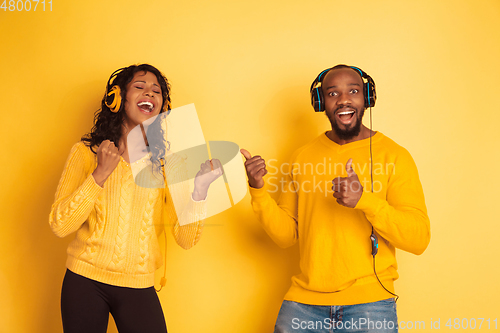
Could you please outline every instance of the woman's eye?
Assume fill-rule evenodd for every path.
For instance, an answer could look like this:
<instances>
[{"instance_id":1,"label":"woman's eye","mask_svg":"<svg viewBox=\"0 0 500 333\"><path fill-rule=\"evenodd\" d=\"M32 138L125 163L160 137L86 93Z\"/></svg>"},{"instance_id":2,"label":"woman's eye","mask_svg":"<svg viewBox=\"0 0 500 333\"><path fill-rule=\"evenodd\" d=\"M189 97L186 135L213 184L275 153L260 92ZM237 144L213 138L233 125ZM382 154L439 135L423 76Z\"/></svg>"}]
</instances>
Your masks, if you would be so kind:
<instances>
[{"instance_id":1,"label":"woman's eye","mask_svg":"<svg viewBox=\"0 0 500 333\"><path fill-rule=\"evenodd\" d=\"M137 86L134 88L139 89L144 89L141 87Z\"/></svg>"},{"instance_id":2,"label":"woman's eye","mask_svg":"<svg viewBox=\"0 0 500 333\"><path fill-rule=\"evenodd\" d=\"M154 93L158 94L162 94L161 93L160 91L154 91Z\"/></svg>"},{"instance_id":3,"label":"woman's eye","mask_svg":"<svg viewBox=\"0 0 500 333\"><path fill-rule=\"evenodd\" d=\"M358 89L354 89L350 91L352 92L351 93L355 94L359 92L359 90Z\"/></svg>"},{"instance_id":4,"label":"woman's eye","mask_svg":"<svg viewBox=\"0 0 500 333\"><path fill-rule=\"evenodd\" d=\"M330 91L329 96L333 96L331 97L336 96L338 95L337 92L331 92Z\"/></svg>"}]
</instances>

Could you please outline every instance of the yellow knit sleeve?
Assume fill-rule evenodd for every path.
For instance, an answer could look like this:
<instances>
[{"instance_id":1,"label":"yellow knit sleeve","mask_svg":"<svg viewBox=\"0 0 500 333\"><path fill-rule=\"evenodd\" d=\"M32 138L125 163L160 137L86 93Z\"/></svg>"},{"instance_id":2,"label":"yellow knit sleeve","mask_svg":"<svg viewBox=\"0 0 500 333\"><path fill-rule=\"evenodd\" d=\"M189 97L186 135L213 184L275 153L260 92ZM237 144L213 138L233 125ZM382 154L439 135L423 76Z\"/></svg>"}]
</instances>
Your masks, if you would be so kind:
<instances>
[{"instance_id":1,"label":"yellow knit sleeve","mask_svg":"<svg viewBox=\"0 0 500 333\"><path fill-rule=\"evenodd\" d=\"M298 212L297 202L298 198L296 192L292 191L282 192L278 202L271 198L267 190L267 185L262 188L258 189L250 187L251 201L253 209L264 229L277 245L283 248L289 247L295 244L298 239L298 228L297 226ZM290 181L290 175L286 178ZM288 188L293 188L287 184Z\"/></svg>"},{"instance_id":2,"label":"yellow knit sleeve","mask_svg":"<svg viewBox=\"0 0 500 333\"><path fill-rule=\"evenodd\" d=\"M398 248L417 255L423 253L430 241L430 222L427 212L422 186L419 179L417 168L410 154L403 148L395 161L395 167L388 184L386 200L379 198L376 194L364 191L361 197L355 208L363 211L366 217L370 222L375 230L385 239Z\"/></svg>"},{"instance_id":3,"label":"yellow knit sleeve","mask_svg":"<svg viewBox=\"0 0 500 333\"><path fill-rule=\"evenodd\" d=\"M164 190L166 194L164 210L165 214L165 224L171 226L173 235L178 245L187 250L197 244L201 237L207 210L207 203L206 199L201 201L193 201L187 181L187 170L185 162L181 157L169 155L165 168L165 172L167 185Z\"/></svg>"},{"instance_id":4,"label":"yellow knit sleeve","mask_svg":"<svg viewBox=\"0 0 500 333\"><path fill-rule=\"evenodd\" d=\"M53 232L59 237L63 237L76 231L87 219L94 206L95 201L103 189L96 183L91 173L92 162L89 158L88 151L83 142L79 142L73 146L65 166L55 194L55 200L51 208L49 216L49 224Z\"/></svg>"}]
</instances>

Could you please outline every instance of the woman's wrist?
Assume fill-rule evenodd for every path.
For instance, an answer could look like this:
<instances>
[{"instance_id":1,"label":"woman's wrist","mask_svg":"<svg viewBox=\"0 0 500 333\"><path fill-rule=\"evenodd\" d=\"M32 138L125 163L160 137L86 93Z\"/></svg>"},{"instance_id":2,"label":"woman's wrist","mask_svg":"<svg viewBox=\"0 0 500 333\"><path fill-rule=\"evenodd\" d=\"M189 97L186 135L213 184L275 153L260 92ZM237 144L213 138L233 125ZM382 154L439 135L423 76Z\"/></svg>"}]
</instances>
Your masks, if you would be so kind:
<instances>
[{"instance_id":1,"label":"woman's wrist","mask_svg":"<svg viewBox=\"0 0 500 333\"><path fill-rule=\"evenodd\" d=\"M92 174L96 183L97 184L102 187L103 187L104 184L108 177L108 175L106 175L98 168L96 168Z\"/></svg>"},{"instance_id":2,"label":"woman's wrist","mask_svg":"<svg viewBox=\"0 0 500 333\"><path fill-rule=\"evenodd\" d=\"M195 188L192 194L192 197L194 201L198 201L205 200L207 196L208 188L197 188L195 185Z\"/></svg>"}]
</instances>

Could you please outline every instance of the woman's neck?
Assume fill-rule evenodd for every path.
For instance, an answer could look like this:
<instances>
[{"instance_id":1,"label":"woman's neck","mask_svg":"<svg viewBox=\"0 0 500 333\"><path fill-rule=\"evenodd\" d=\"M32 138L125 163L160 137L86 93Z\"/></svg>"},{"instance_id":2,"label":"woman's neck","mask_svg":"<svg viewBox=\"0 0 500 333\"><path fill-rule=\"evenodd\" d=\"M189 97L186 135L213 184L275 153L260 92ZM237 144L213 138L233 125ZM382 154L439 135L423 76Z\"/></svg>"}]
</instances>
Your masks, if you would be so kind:
<instances>
[{"instance_id":1,"label":"woman's neck","mask_svg":"<svg viewBox=\"0 0 500 333\"><path fill-rule=\"evenodd\" d=\"M142 123L140 126L143 136L144 141L140 142L132 142L132 146L128 146L128 136L131 130L125 125L122 126L122 133L121 137L119 141L119 149L123 151L122 156L127 163L130 163L130 157L129 153L130 149L134 156L134 160L141 158L146 154L147 154L148 150L143 148L148 146L147 136L143 126L142 127Z\"/></svg>"}]
</instances>

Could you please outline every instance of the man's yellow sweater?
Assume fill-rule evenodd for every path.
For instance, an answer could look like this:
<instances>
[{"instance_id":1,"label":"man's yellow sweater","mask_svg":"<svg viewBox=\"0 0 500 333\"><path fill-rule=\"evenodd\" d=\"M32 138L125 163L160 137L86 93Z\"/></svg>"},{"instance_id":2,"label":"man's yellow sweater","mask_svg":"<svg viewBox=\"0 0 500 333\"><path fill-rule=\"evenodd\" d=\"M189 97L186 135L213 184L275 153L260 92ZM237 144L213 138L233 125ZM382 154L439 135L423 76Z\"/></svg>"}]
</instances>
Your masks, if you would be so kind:
<instances>
[{"instance_id":1,"label":"man's yellow sweater","mask_svg":"<svg viewBox=\"0 0 500 333\"><path fill-rule=\"evenodd\" d=\"M372 302L392 297L378 282L374 273L370 238L372 226L379 239L379 250L376 256L376 270L379 278L387 289L394 293L393 281L398 278L395 247L418 255L424 251L430 240L430 225L426 209L423 192L414 161L406 150L381 133L377 133L372 137L374 192L371 194L369 138L344 145L338 145L323 134L293 154L285 180L281 181L276 177L278 167L268 162L268 174L266 187L259 189L250 188L253 208L267 233L280 247L287 247L299 242L300 250L300 274L293 277L291 287L285 296L286 300L315 305L348 305ZM332 180L337 177L347 177L345 166L349 158L353 158L353 168L365 190L355 208L349 208L339 205L333 195ZM278 204L269 196L268 191L283 191Z\"/></svg>"},{"instance_id":2,"label":"man's yellow sweater","mask_svg":"<svg viewBox=\"0 0 500 333\"><path fill-rule=\"evenodd\" d=\"M141 177L149 179L134 179L131 166L122 158L102 188L96 183L92 174L97 166L97 157L83 142L79 142L72 147L56 192L49 219L50 227L57 236L64 237L76 231L75 237L68 247L67 268L75 273L100 282L113 285L134 288L146 288L154 285L154 271L162 265L162 257L157 238L164 230L164 226L171 226L174 237L179 245L186 249L196 244L201 236L206 209L206 201L193 202L187 187L176 186L176 198L184 198L183 209L175 209L168 188L163 186L163 179L151 172L140 172ZM182 158L168 158L165 167L167 181L179 182L186 179ZM133 163L140 169L152 171L149 153L141 159ZM138 180L150 186L138 186ZM181 226L178 219L182 220Z\"/></svg>"}]
</instances>

